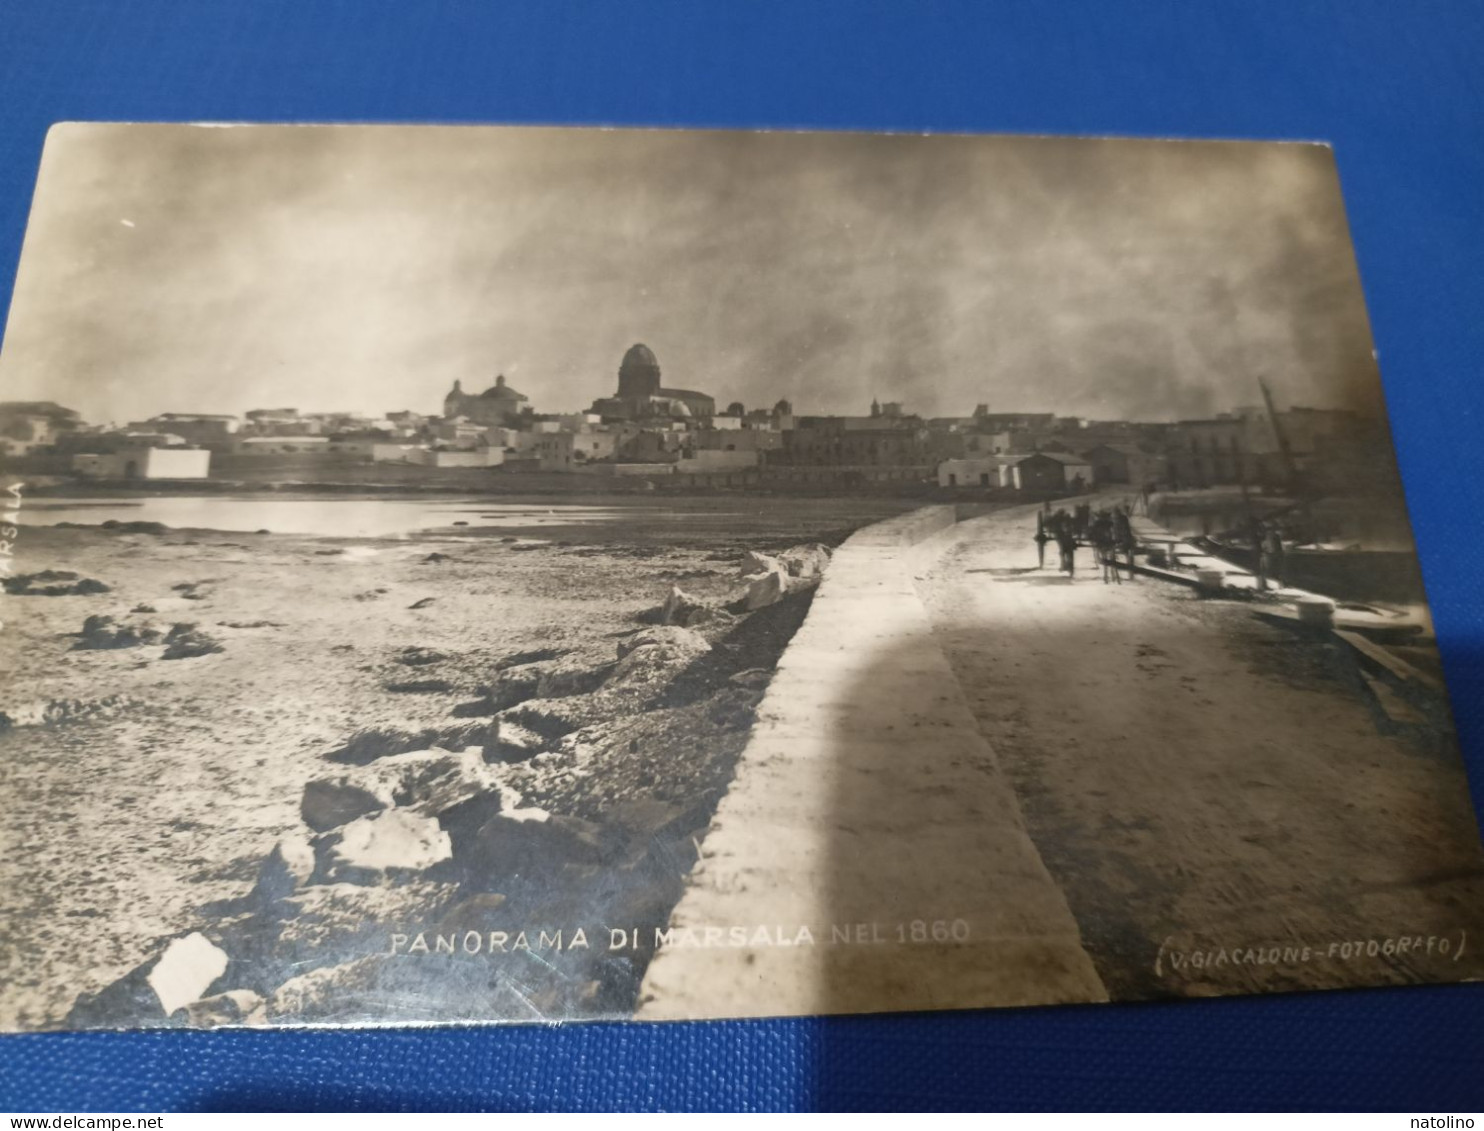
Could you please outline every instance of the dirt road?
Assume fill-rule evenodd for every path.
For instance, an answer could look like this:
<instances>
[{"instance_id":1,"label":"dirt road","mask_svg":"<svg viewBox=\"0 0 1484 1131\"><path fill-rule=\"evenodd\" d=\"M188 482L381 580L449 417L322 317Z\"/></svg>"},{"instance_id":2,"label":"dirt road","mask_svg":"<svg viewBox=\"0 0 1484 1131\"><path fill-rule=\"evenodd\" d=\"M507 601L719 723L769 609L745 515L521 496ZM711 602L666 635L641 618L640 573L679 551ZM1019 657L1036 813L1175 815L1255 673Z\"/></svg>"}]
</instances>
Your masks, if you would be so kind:
<instances>
[{"instance_id":1,"label":"dirt road","mask_svg":"<svg viewBox=\"0 0 1484 1131\"><path fill-rule=\"evenodd\" d=\"M1449 740L1429 742L1382 732L1349 661L1336 646L1260 622L1239 602L1202 599L1189 589L1148 578L1105 586L1084 549L1073 579L1057 573L1052 545L1047 569L1036 568L1034 508L1018 508L958 525L948 549L918 570L917 588L978 725L1015 788L1033 841L1066 896L1099 972L1114 999L1484 977L1484 860L1463 766Z\"/></svg>"}]
</instances>

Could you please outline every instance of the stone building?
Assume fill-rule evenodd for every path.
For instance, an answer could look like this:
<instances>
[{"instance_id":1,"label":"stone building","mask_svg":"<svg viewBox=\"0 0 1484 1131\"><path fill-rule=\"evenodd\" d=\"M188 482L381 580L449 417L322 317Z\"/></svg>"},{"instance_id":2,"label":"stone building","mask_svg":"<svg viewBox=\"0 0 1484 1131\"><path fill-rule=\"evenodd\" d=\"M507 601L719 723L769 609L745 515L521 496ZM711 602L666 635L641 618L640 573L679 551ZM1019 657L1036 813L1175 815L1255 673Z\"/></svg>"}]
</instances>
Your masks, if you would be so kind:
<instances>
[{"instance_id":1,"label":"stone building","mask_svg":"<svg viewBox=\"0 0 1484 1131\"><path fill-rule=\"evenodd\" d=\"M9 457L22 457L35 450L44 450L57 444L59 438L76 432L83 425L77 412L49 401L31 402L0 402L0 454Z\"/></svg>"},{"instance_id":2,"label":"stone building","mask_svg":"<svg viewBox=\"0 0 1484 1131\"><path fill-rule=\"evenodd\" d=\"M238 417L229 414L183 413L166 412L142 421L131 422L126 426L132 430L146 432L153 431L178 436L190 445L228 444L240 428L241 423Z\"/></svg>"},{"instance_id":3,"label":"stone building","mask_svg":"<svg viewBox=\"0 0 1484 1131\"><path fill-rule=\"evenodd\" d=\"M795 428L784 433L782 448L769 454L769 463L774 466L859 467L889 466L922 470L924 479L930 477L936 467L928 430L917 417L876 415L868 417L800 417Z\"/></svg>"},{"instance_id":4,"label":"stone building","mask_svg":"<svg viewBox=\"0 0 1484 1131\"><path fill-rule=\"evenodd\" d=\"M629 348L622 359L618 375L618 387L615 395L594 401L591 410L607 421L637 421L657 419L707 419L716 415L715 399L707 394L691 390L664 387L661 382L661 370L655 354L646 344L638 343Z\"/></svg>"},{"instance_id":5,"label":"stone building","mask_svg":"<svg viewBox=\"0 0 1484 1131\"><path fill-rule=\"evenodd\" d=\"M1232 414L1221 414L1209 419L1180 420L1171 430L1167 451L1170 484L1177 488L1203 488L1211 486L1237 484L1253 477L1255 472L1251 443L1252 425L1250 418Z\"/></svg>"},{"instance_id":6,"label":"stone building","mask_svg":"<svg viewBox=\"0 0 1484 1131\"><path fill-rule=\"evenodd\" d=\"M515 426L523 415L529 414L528 397L508 385L504 376L498 375L494 385L477 395L463 392L460 380L455 380L453 387L445 398L443 416L447 419L462 417L474 424L491 427Z\"/></svg>"},{"instance_id":7,"label":"stone building","mask_svg":"<svg viewBox=\"0 0 1484 1131\"><path fill-rule=\"evenodd\" d=\"M539 435L532 449L543 471L570 471L584 464L612 459L616 453L620 437L613 432L589 429Z\"/></svg>"},{"instance_id":8,"label":"stone building","mask_svg":"<svg viewBox=\"0 0 1484 1131\"><path fill-rule=\"evenodd\" d=\"M212 453L208 449L181 447L159 447L148 444L121 448L113 452L77 453L72 458L72 470L83 478L132 480L139 479L200 479L208 477Z\"/></svg>"},{"instance_id":9,"label":"stone building","mask_svg":"<svg viewBox=\"0 0 1484 1131\"><path fill-rule=\"evenodd\" d=\"M251 409L245 415L246 419L245 432L265 436L300 436L317 435L321 430L321 423L316 419L301 415L295 407Z\"/></svg>"},{"instance_id":10,"label":"stone building","mask_svg":"<svg viewBox=\"0 0 1484 1131\"><path fill-rule=\"evenodd\" d=\"M1013 471L1015 486L1022 490L1047 491L1080 491L1091 487L1093 483L1093 467L1085 458L1072 453L1041 451L1022 458L1014 466Z\"/></svg>"},{"instance_id":11,"label":"stone building","mask_svg":"<svg viewBox=\"0 0 1484 1131\"><path fill-rule=\"evenodd\" d=\"M1130 484L1140 487L1162 480L1165 472L1165 461L1161 456L1144 451L1131 445L1104 443L1088 449L1082 453L1093 469L1094 483L1099 484Z\"/></svg>"},{"instance_id":12,"label":"stone building","mask_svg":"<svg viewBox=\"0 0 1484 1131\"><path fill-rule=\"evenodd\" d=\"M765 466L770 477L782 482L838 483L847 485L874 482L932 482L936 477L936 469L941 460L962 454L961 437L947 437L958 444L944 448L943 437L934 434L918 416L885 411L881 405L873 405L872 416L795 417L793 427L781 433L782 446L765 452Z\"/></svg>"}]
</instances>

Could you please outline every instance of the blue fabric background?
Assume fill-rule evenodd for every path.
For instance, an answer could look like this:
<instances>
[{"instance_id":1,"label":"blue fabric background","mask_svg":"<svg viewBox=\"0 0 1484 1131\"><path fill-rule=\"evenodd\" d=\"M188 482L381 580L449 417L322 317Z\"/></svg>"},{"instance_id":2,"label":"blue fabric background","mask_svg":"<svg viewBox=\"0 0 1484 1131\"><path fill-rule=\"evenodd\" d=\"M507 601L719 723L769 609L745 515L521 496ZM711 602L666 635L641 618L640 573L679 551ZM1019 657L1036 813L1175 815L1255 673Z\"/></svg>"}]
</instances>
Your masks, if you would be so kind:
<instances>
[{"instance_id":1,"label":"blue fabric background","mask_svg":"<svg viewBox=\"0 0 1484 1131\"><path fill-rule=\"evenodd\" d=\"M0 287L8 298L44 133L63 119L516 122L1081 133L1329 140L1336 148L1416 528L1476 797L1484 797L1484 603L1479 600L1484 499L1477 444L1484 415L1484 288L1479 270L1484 204L1484 6L1470 0L1097 0L978 2L775 0L479 3L474 0L0 0ZM0 1039L0 1109L402 1108L504 1109L909 1107L1114 1108L1380 1107L1442 1112L1484 1106L1484 986L1319 994L1164 1005L788 1022L360 1032L48 1035Z\"/></svg>"}]
</instances>

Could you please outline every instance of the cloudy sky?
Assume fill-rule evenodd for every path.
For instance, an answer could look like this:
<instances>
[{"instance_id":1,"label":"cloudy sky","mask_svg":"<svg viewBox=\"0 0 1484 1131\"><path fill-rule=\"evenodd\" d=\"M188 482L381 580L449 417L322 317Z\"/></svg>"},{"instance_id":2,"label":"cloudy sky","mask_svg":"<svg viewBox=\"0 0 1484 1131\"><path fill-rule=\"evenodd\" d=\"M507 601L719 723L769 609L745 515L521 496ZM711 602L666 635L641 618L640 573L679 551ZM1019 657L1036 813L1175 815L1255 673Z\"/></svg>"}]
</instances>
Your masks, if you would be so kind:
<instances>
[{"instance_id":1,"label":"cloudy sky","mask_svg":"<svg viewBox=\"0 0 1484 1131\"><path fill-rule=\"evenodd\" d=\"M455 378L477 391L502 373L542 411L572 411L611 391L624 349L643 340L658 354L666 383L759 407L787 396L800 412L862 413L874 396L928 415L968 414L981 401L996 410L1173 420L1257 402L1263 375L1284 403L1378 408L1381 396L1331 152L1313 145L813 134L362 126L266 127L76 124L56 127L48 139L0 361L0 399L55 399L95 421L136 419L163 411L241 412L254 407L435 412Z\"/></svg>"}]
</instances>

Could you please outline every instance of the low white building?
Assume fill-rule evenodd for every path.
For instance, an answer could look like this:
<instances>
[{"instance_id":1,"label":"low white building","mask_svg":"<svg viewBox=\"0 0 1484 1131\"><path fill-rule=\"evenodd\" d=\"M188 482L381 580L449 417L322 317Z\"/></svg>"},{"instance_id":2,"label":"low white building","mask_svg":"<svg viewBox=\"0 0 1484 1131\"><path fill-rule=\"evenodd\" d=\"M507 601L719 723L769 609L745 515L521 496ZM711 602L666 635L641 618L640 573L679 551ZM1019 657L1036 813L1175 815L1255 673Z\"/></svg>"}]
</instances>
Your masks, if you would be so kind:
<instances>
[{"instance_id":1,"label":"low white building","mask_svg":"<svg viewBox=\"0 0 1484 1131\"><path fill-rule=\"evenodd\" d=\"M587 463L611 459L615 454L619 438L618 434L605 430L586 429L579 431L562 432L553 434L538 434L537 441L532 451L540 461L541 471L566 471Z\"/></svg>"},{"instance_id":2,"label":"low white building","mask_svg":"<svg viewBox=\"0 0 1484 1131\"><path fill-rule=\"evenodd\" d=\"M203 479L209 476L211 453L208 449L177 447L125 447L109 453L80 453L73 456L72 469L83 477L105 479Z\"/></svg>"},{"instance_id":3,"label":"low white building","mask_svg":"<svg viewBox=\"0 0 1484 1131\"><path fill-rule=\"evenodd\" d=\"M413 461L424 466L438 468L469 467L487 467L498 466L504 463L506 455L505 449L500 448L485 447L470 449L422 450Z\"/></svg>"},{"instance_id":4,"label":"low white building","mask_svg":"<svg viewBox=\"0 0 1484 1131\"><path fill-rule=\"evenodd\" d=\"M491 427L487 431L487 443L492 447L497 447L516 452L534 452L540 442L542 436L538 433L508 428Z\"/></svg>"},{"instance_id":5,"label":"low white building","mask_svg":"<svg viewBox=\"0 0 1484 1131\"><path fill-rule=\"evenodd\" d=\"M937 476L939 485L943 487L1014 487L1013 469L1014 461L1000 456L986 455L975 457L944 460L938 467Z\"/></svg>"}]
</instances>

